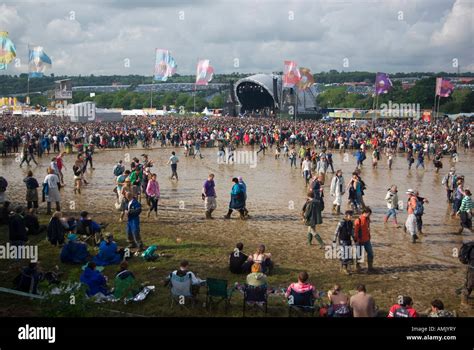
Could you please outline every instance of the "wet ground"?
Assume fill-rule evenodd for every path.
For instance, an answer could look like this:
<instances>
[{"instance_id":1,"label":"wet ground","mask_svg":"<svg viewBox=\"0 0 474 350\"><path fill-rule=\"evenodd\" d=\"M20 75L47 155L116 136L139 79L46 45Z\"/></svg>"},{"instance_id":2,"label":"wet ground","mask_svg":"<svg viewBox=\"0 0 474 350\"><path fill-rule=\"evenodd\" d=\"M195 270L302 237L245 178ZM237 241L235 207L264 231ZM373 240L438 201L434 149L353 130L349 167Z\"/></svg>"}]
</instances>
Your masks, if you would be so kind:
<instances>
[{"instance_id":1,"label":"wet ground","mask_svg":"<svg viewBox=\"0 0 474 350\"><path fill-rule=\"evenodd\" d=\"M373 210L371 231L377 272L373 275L341 276L338 271L339 261L325 258L324 251L306 245L306 229L300 218L300 211L305 199L306 189L300 170L291 169L287 159L274 160L273 152L258 155L257 164L218 164L216 149L202 149L204 159L185 158L181 148L175 149L180 159L178 167L179 181L170 181L170 168L166 163L173 148L156 148L145 152L156 162L154 170L158 175L162 196L159 205L159 220L147 219L142 213L144 242L152 245L155 236L164 236L180 242L188 240L221 247L230 251L237 241L243 241L248 252L261 243L267 244L267 251L272 253L278 270L294 279L298 270L307 269L317 287L327 288L338 281L346 289L353 289L358 282L366 283L370 292L383 307L389 307L400 294L413 296L415 307L425 310L434 297L442 299L448 308L459 310L459 298L454 291L464 283L465 266L461 264L455 254L463 242L474 238L467 230L461 235L455 234L459 227L459 220L450 218L444 189L440 181L451 165L447 158L443 159L444 167L439 174L435 174L432 161L426 160L426 168L408 171L404 156L396 157L391 171L389 171L384 157L376 170L372 169L369 158L362 170L362 177L367 185L365 201ZM145 153L142 149L98 151L94 156L94 171L88 170L87 175L90 184L84 187L82 195L73 195L73 155L66 156L65 187L62 193L63 211L77 213L86 209L100 221L117 221L119 213L114 209L114 201L112 168L119 159L127 160ZM406 203L406 188L416 189L430 201L425 207L424 233L418 243L412 244L402 229L383 224L383 216L386 210L385 193L391 184L398 185L400 199ZM242 176L247 185L248 201L247 206L252 219L241 221L235 213L232 220L223 220L230 199L231 177ZM0 159L0 174L9 180L8 197L11 202L24 202L25 187L22 180L26 175L26 165L21 170L14 158ZM205 221L201 196L202 183L210 172L215 174L218 207L213 221ZM330 212L332 201L329 196L330 173L325 185L326 207L323 217L324 223L316 229L327 243L331 240L339 218ZM466 175L467 187L472 187L474 153L463 153L455 165L458 173ZM334 167L343 170L347 182L355 166L354 158L334 153ZM46 156L38 160L39 165L30 167L36 177L41 183L50 160ZM227 270L226 256L210 258L209 265ZM399 223L404 224L406 212L399 212ZM460 310L461 314L472 315L472 311ZM123 238L123 231L115 233ZM201 261L206 261L206 256L200 256Z\"/></svg>"}]
</instances>

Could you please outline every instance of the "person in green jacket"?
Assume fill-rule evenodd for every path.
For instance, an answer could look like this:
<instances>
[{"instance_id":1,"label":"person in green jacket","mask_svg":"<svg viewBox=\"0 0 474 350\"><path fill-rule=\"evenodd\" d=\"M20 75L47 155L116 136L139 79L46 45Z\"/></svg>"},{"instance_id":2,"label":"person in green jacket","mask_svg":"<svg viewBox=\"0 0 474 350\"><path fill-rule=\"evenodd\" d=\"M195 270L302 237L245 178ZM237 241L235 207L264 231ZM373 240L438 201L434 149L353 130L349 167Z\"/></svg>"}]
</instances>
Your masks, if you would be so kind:
<instances>
[{"instance_id":1,"label":"person in green jacket","mask_svg":"<svg viewBox=\"0 0 474 350\"><path fill-rule=\"evenodd\" d=\"M324 209L324 203L321 197L314 198L314 192L312 191L307 194L307 200L304 205L302 209L302 214L303 220L306 226L308 226L308 231L307 236L308 244L311 245L313 237L314 236L320 245L320 248L323 249L325 244L319 234L315 230L317 225L323 223L322 216L322 212Z\"/></svg>"},{"instance_id":2,"label":"person in green jacket","mask_svg":"<svg viewBox=\"0 0 474 350\"><path fill-rule=\"evenodd\" d=\"M133 297L140 292L140 285L135 278L134 274L128 270L128 262L124 260L120 265L120 271L116 274L114 282L114 296L116 299L120 299L124 298L129 299Z\"/></svg>"}]
</instances>

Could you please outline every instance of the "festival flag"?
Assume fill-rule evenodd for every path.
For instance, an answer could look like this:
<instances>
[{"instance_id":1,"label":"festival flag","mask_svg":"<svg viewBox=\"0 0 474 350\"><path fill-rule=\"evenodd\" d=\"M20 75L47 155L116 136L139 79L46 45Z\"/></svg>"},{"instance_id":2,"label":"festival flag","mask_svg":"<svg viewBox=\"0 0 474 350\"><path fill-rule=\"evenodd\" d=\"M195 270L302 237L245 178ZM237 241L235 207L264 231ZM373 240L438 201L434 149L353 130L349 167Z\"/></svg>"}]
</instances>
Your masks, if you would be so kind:
<instances>
[{"instance_id":1,"label":"festival flag","mask_svg":"<svg viewBox=\"0 0 474 350\"><path fill-rule=\"evenodd\" d=\"M301 79L301 74L296 62L294 61L284 61L283 87L293 87L298 84Z\"/></svg>"},{"instance_id":2,"label":"festival flag","mask_svg":"<svg viewBox=\"0 0 474 350\"><path fill-rule=\"evenodd\" d=\"M39 46L34 46L36 47L29 48L29 78L39 78L43 77L44 72L47 68L51 68L52 62L48 55L44 52L43 47Z\"/></svg>"},{"instance_id":3,"label":"festival flag","mask_svg":"<svg viewBox=\"0 0 474 350\"><path fill-rule=\"evenodd\" d=\"M306 68L300 67L299 71L300 71L301 78L298 84L298 88L301 90L305 90L311 88L315 82L314 78L309 68Z\"/></svg>"},{"instance_id":4,"label":"festival flag","mask_svg":"<svg viewBox=\"0 0 474 350\"><path fill-rule=\"evenodd\" d=\"M11 62L16 56L16 49L13 43L8 37L8 32L0 32L0 70L6 70L7 68L7 64Z\"/></svg>"},{"instance_id":5,"label":"festival flag","mask_svg":"<svg viewBox=\"0 0 474 350\"><path fill-rule=\"evenodd\" d=\"M160 49L156 49L156 54L154 74L154 80L156 80L165 82L170 77L175 74L177 69L177 65L175 59L171 55L169 50Z\"/></svg>"},{"instance_id":6,"label":"festival flag","mask_svg":"<svg viewBox=\"0 0 474 350\"><path fill-rule=\"evenodd\" d=\"M436 78L436 96L445 97L449 97L452 92L453 92L454 88L454 86L449 79L440 78Z\"/></svg>"},{"instance_id":7,"label":"festival flag","mask_svg":"<svg viewBox=\"0 0 474 350\"><path fill-rule=\"evenodd\" d=\"M393 85L388 75L389 74L377 72L376 76L375 85L375 91L376 95L385 94L389 92L392 89Z\"/></svg>"},{"instance_id":8,"label":"festival flag","mask_svg":"<svg viewBox=\"0 0 474 350\"><path fill-rule=\"evenodd\" d=\"M207 60L201 60L198 62L196 76L196 85L207 85L211 81L213 77L214 71L212 67L209 63L209 60L205 59Z\"/></svg>"}]
</instances>

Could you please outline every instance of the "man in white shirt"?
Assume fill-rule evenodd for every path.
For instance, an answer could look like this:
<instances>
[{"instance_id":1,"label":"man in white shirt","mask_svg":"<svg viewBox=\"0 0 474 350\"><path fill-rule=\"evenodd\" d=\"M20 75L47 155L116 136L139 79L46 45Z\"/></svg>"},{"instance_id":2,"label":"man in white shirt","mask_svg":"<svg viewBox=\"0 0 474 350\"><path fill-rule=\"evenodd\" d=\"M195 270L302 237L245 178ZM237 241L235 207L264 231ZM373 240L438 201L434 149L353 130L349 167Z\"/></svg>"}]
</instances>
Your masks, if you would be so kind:
<instances>
[{"instance_id":1,"label":"man in white shirt","mask_svg":"<svg viewBox=\"0 0 474 350\"><path fill-rule=\"evenodd\" d=\"M176 178L176 180L178 180L177 167L177 163L180 161L173 150L172 155L167 163L168 165L171 164L171 168L172 174L170 178L171 179Z\"/></svg>"},{"instance_id":2,"label":"man in white shirt","mask_svg":"<svg viewBox=\"0 0 474 350\"><path fill-rule=\"evenodd\" d=\"M51 203L54 202L56 203L56 211L60 211L60 200L59 185L60 181L59 177L55 174L53 169L48 168L48 175L44 178L43 184L47 186L47 192L45 192L46 197L47 201L47 214L51 215Z\"/></svg>"},{"instance_id":3,"label":"man in white shirt","mask_svg":"<svg viewBox=\"0 0 474 350\"><path fill-rule=\"evenodd\" d=\"M309 156L308 155L302 163L302 170L303 176L305 179L306 185L310 184L309 183L309 179L311 178L311 173L312 163Z\"/></svg>"}]
</instances>

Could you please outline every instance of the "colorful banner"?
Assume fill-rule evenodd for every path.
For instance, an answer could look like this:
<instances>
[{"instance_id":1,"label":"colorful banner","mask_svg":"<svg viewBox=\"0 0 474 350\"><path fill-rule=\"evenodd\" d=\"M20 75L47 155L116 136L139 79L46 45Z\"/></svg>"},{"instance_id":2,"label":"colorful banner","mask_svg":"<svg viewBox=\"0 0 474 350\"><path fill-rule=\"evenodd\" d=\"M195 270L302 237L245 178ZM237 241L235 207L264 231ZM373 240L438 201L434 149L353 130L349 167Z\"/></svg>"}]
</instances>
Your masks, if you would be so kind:
<instances>
[{"instance_id":1,"label":"colorful banner","mask_svg":"<svg viewBox=\"0 0 474 350\"><path fill-rule=\"evenodd\" d=\"M205 59L207 60L201 60L198 62L196 74L196 85L207 85L211 81L213 77L214 71L212 67L209 63L209 60Z\"/></svg>"},{"instance_id":2,"label":"colorful banner","mask_svg":"<svg viewBox=\"0 0 474 350\"><path fill-rule=\"evenodd\" d=\"M174 74L175 74L177 69L177 65L175 59L171 55L169 50L160 49L156 49L156 54L154 74L154 80L166 82L165 81Z\"/></svg>"},{"instance_id":3,"label":"colorful banner","mask_svg":"<svg viewBox=\"0 0 474 350\"><path fill-rule=\"evenodd\" d=\"M294 87L298 84L301 79L301 74L296 62L294 61L290 61L286 60L288 61L284 61L283 85L283 87Z\"/></svg>"},{"instance_id":4,"label":"colorful banner","mask_svg":"<svg viewBox=\"0 0 474 350\"><path fill-rule=\"evenodd\" d=\"M389 92L392 89L393 85L388 75L389 74L378 72L376 76L375 85L375 91L376 95L385 94Z\"/></svg>"},{"instance_id":5,"label":"colorful banner","mask_svg":"<svg viewBox=\"0 0 474 350\"><path fill-rule=\"evenodd\" d=\"M310 88L314 85L315 81L313 76L309 68L305 68L301 67L299 68L301 78L298 84L298 89L303 90L309 89Z\"/></svg>"},{"instance_id":6,"label":"colorful banner","mask_svg":"<svg viewBox=\"0 0 474 350\"><path fill-rule=\"evenodd\" d=\"M43 47L39 46L29 48L29 78L41 78L45 72L46 68L51 68L52 62L48 55L44 52Z\"/></svg>"},{"instance_id":7,"label":"colorful banner","mask_svg":"<svg viewBox=\"0 0 474 350\"><path fill-rule=\"evenodd\" d=\"M451 93L452 93L454 89L454 85L450 82L450 80L442 78L437 78L436 81L436 96L445 97L449 97Z\"/></svg>"},{"instance_id":8,"label":"colorful banner","mask_svg":"<svg viewBox=\"0 0 474 350\"><path fill-rule=\"evenodd\" d=\"M7 68L7 64L11 62L16 56L16 49L13 43L8 37L8 32L0 32L0 70L6 70Z\"/></svg>"}]
</instances>

